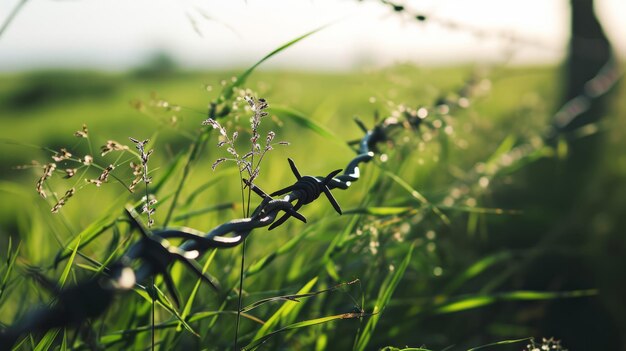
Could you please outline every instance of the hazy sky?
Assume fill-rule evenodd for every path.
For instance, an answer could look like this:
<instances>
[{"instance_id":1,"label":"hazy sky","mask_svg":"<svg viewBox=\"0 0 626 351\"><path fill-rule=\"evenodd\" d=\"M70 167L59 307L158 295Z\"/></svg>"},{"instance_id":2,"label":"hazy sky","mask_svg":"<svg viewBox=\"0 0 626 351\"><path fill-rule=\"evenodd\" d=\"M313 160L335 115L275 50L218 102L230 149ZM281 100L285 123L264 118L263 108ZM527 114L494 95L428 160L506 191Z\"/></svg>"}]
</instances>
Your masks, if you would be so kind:
<instances>
[{"instance_id":1,"label":"hazy sky","mask_svg":"<svg viewBox=\"0 0 626 351\"><path fill-rule=\"evenodd\" d=\"M161 50L167 52L185 67L219 68L248 65L286 41L324 24L334 24L271 60L266 67L287 67L343 69L365 64L384 64L407 61L423 64L440 64L486 60L500 62L513 53L514 62L556 62L562 58L566 47L569 23L568 0L536 0L514 1L488 0L420 0L403 2L413 11L426 14L431 20L421 23L398 15L375 0L283 0L106 0L30 0L0 39L0 71L48 67L87 67L117 70L138 65L155 52ZM622 56L626 56L626 0L596 0L599 14L606 30ZM476 37L464 29L454 29L441 25L442 21L449 21L463 26L482 30L486 37ZM19 0L2 0L0 4L0 22L4 20ZM510 43L497 35L508 34L530 41L534 44Z\"/></svg>"}]
</instances>

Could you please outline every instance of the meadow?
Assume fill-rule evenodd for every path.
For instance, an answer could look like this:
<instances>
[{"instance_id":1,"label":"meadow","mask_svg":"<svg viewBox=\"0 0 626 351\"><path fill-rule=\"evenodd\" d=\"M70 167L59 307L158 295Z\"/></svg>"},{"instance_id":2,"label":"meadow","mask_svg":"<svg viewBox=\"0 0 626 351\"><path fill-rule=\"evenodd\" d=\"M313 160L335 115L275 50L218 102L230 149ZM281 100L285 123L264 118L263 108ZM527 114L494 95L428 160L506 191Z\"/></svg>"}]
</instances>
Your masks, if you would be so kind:
<instances>
[{"instance_id":1,"label":"meadow","mask_svg":"<svg viewBox=\"0 0 626 351\"><path fill-rule=\"evenodd\" d=\"M325 176L332 170L343 169L355 155L354 142L365 134L353 120L357 116L368 129L390 118L403 121L417 116L425 122L415 126L408 123L377 145L375 159L360 166L361 178L345 190L331 190L344 213L339 216L324 196L299 210L307 219L307 224L292 218L274 229L256 228L246 240L241 322L237 328L238 293L242 247L210 250L196 261L221 284L217 293L179 262L168 268L181 301L176 308L162 278L154 279L158 291L148 288L149 282L117 295L104 313L76 325L20 335L16 349L151 349L181 349L232 349L236 327L239 347L279 350L466 350L470 349L529 350L553 336L569 350L618 350L626 345L623 267L626 248L622 231L626 206L625 101L624 84L616 86L601 102L600 121L547 142L544 137L562 98L559 67L476 68L471 66L434 68L402 65L345 73L256 70L244 81L232 79L245 71L215 72L140 70L122 73L47 71L0 76L1 146L0 201L0 326L18 325L33 308L52 305L58 290L103 274L104 265L121 257L140 237L124 213L126 203L141 208L143 187L132 193L126 188L136 178L128 164L139 160L131 138L150 140L149 193L155 197L154 228L184 226L207 232L226 221L247 217L261 199L244 187L236 163L225 162L212 169L215 160L230 157L225 147L218 147L219 131L203 125L212 106L233 84L243 83L222 106L229 110L215 119L231 132L238 131L237 150L249 150L251 110L243 97L263 98L270 104L258 130L263 146L268 132L290 145L275 145L264 157L254 184L269 193L296 182L286 159L292 158L303 175ZM62 160L43 190L48 196L44 200L35 189L46 165L63 147L78 158L90 154L101 168L83 167L70 179L63 179L72 160ZM99 187L85 179L96 179L109 164L115 165L108 180ZM101 147L111 140L129 148L101 155ZM50 210L71 187L77 189L56 214ZM207 135L196 152L192 149L199 135ZM87 125L89 138L73 135Z\"/></svg>"}]
</instances>

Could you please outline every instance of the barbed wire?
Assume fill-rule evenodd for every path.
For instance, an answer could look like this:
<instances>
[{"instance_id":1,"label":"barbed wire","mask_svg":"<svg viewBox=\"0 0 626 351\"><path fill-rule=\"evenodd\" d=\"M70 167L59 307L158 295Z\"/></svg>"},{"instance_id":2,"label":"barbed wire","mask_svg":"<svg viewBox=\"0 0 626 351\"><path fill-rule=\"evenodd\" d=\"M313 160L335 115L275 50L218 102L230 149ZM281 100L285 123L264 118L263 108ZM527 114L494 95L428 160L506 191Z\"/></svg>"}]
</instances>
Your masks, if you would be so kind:
<instances>
[{"instance_id":1,"label":"barbed wire","mask_svg":"<svg viewBox=\"0 0 626 351\"><path fill-rule=\"evenodd\" d=\"M424 23L429 22L451 31L457 31L474 37L482 40L487 39L500 41L515 45L546 51L562 52L562 49L555 49L554 45L538 38L534 38L518 34L511 30L503 29L486 29L459 21L435 15L426 11L418 11L413 9L408 5L402 2L385 0L375 0L383 5L387 6L390 10L406 19Z\"/></svg>"},{"instance_id":2,"label":"barbed wire","mask_svg":"<svg viewBox=\"0 0 626 351\"><path fill-rule=\"evenodd\" d=\"M379 151L377 145L388 141L395 130L406 129L419 129L428 115L439 113L444 115L455 109L467 107L473 88L481 82L472 76L456 93L454 98L438 97L432 107L422 107L418 109L403 109L403 118L388 117L368 129L363 122L355 117L355 122L365 134L356 144L356 155L343 170L336 170L325 176L302 175L293 161L289 159L289 165L297 180L292 184L269 195L252 182L244 180L245 184L262 199L250 217L231 220L205 232L190 228L173 228L149 229L144 226L134 206L126 206L126 212L134 229L141 233L141 239L131 246L123 256L103 270L103 274L62 291L56 292L57 298L53 306L41 308L25 316L21 322L0 332L0 345L13 345L22 334L29 332L40 332L54 328L78 324L84 320L98 316L112 303L114 293L129 290L136 286L149 290L138 283L157 275L162 276L169 294L178 307L179 301L174 284L167 271L168 267L176 261L183 263L195 274L218 291L220 285L215 278L203 272L195 260L211 249L231 248L239 245L256 229L269 226L271 230L284 223L290 216L306 223L306 218L298 211L302 206L312 203L324 194L338 213L343 212L330 191L337 189L346 190L361 177L360 165L370 162ZM176 238L185 240L180 246L174 246L167 240ZM131 268L131 264L138 259L142 263L136 268ZM278 219L281 210L285 214ZM278 195L285 195L281 198L273 198Z\"/></svg>"},{"instance_id":3,"label":"barbed wire","mask_svg":"<svg viewBox=\"0 0 626 351\"><path fill-rule=\"evenodd\" d=\"M419 130L429 115L447 115L454 110L468 107L471 94L482 81L473 76L454 94L455 98L439 97L432 106L415 109L403 108L401 117L389 116L368 129L359 119L354 120L365 135L354 144L356 155L343 170L335 170L324 176L302 175L293 161L289 159L289 165L296 178L294 183L269 195L252 182L245 180L245 184L262 199L250 217L231 220L205 232L190 228L164 228L151 230L145 227L134 207L126 206L126 212L133 227L141 233L141 239L130 247L122 257L103 269L101 274L62 291L54 291L57 300L50 306L33 310L12 326L0 331L0 345L13 345L24 333L43 332L55 328L78 325L86 320L99 316L112 304L115 293L139 287L155 294L153 290L140 285L142 281L158 275L162 276L169 294L175 305L180 305L175 286L168 272L169 266L176 261L181 262L203 281L219 291L220 287L218 280L203 272L196 259L211 249L231 248L239 245L256 229L269 226L270 230L282 225L290 216L306 223L306 219L298 210L303 206L316 201L323 193L336 211L341 214L342 210L330 191L337 189L346 190L361 177L360 165L368 163L379 153L378 145L390 140L395 130L406 129ZM586 86L581 99L585 99L588 105L595 99L605 94L618 82L622 75L616 62L609 62ZM554 129L543 138L547 139L562 131L587 109L573 109L568 107L570 100L554 116ZM184 239L180 246L172 245L167 239ZM136 269L130 266L137 260L142 262ZM517 152L527 144L511 150ZM283 198L273 198L282 194ZM282 210L283 216L278 218Z\"/></svg>"},{"instance_id":4,"label":"barbed wire","mask_svg":"<svg viewBox=\"0 0 626 351\"><path fill-rule=\"evenodd\" d=\"M560 133L576 128L575 124L580 117L585 113L590 110L593 101L606 94L620 81L623 76L623 72L620 68L619 62L615 58L611 57L600 69L595 76L585 83L580 94L570 99L562 105L553 117L551 126L546 135L547 139L552 139Z\"/></svg>"}]
</instances>

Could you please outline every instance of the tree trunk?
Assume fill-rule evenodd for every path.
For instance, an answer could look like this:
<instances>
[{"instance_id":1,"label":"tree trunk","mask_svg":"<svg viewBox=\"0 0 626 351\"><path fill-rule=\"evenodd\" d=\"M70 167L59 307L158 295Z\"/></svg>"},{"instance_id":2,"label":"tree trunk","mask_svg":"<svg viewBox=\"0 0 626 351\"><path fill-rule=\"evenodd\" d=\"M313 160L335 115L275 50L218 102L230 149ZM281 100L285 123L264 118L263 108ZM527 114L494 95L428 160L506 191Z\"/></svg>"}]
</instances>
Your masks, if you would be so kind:
<instances>
[{"instance_id":1,"label":"tree trunk","mask_svg":"<svg viewBox=\"0 0 626 351\"><path fill-rule=\"evenodd\" d=\"M611 46L594 11L594 0L571 0L571 35L566 67L566 80L564 95L564 101L568 101L580 95L585 93L585 84L596 75L600 70L612 57L612 51ZM596 121L600 114L594 107L568 124L564 129L569 130L575 129L583 125Z\"/></svg>"}]
</instances>

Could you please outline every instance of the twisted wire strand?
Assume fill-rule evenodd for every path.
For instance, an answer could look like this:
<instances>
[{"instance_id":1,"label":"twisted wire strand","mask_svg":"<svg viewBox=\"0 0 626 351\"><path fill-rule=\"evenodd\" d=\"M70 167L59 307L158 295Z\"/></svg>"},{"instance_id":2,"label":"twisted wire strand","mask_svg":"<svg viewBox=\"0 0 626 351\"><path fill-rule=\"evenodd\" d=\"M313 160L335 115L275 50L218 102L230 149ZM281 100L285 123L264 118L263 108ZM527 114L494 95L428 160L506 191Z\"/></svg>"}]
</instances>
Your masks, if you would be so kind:
<instances>
[{"instance_id":1,"label":"twisted wire strand","mask_svg":"<svg viewBox=\"0 0 626 351\"><path fill-rule=\"evenodd\" d=\"M191 228L163 228L150 231L143 226L134 209L126 209L134 225L142 234L142 239L129 248L123 256L105 269L104 273L57 293L55 302L49 306L34 309L13 325L0 331L0 345L12 346L24 333L43 332L56 328L82 324L86 320L100 316L113 302L114 293L131 289L148 278L162 273L169 291L175 296L174 288L166 270L175 260L180 260L211 285L217 287L215 280L203 274L195 259L211 249L231 248L239 245L256 229L272 225L281 211L306 222L304 216L300 215L292 202L303 200L310 203L319 197L320 188L295 187L281 199L274 199L250 183L254 189L263 199L249 218L235 219L219 225L207 233ZM416 115L405 115L406 120L389 117L368 130L358 119L357 123L366 133L358 143L357 154L347 165L342 174L333 177L323 184L329 190L338 189L345 190L360 179L360 166L371 161L377 152L377 144L387 141L393 130L409 127L418 128L424 118ZM588 89L582 94L590 101L604 95L623 77L615 62L611 62L590 81ZM456 108L463 108L465 104L460 102L471 95L472 87L479 82L471 78L457 93L458 99L452 100L441 98L433 105L434 109L444 106L450 111ZM562 131L587 109L572 111L564 118L558 114L569 109L565 106L558 112L553 125L556 134ZM180 238L185 241L179 246L169 244L169 238ZM136 270L129 267L134 260L142 260L141 264ZM328 177L314 177L320 184Z\"/></svg>"}]
</instances>

